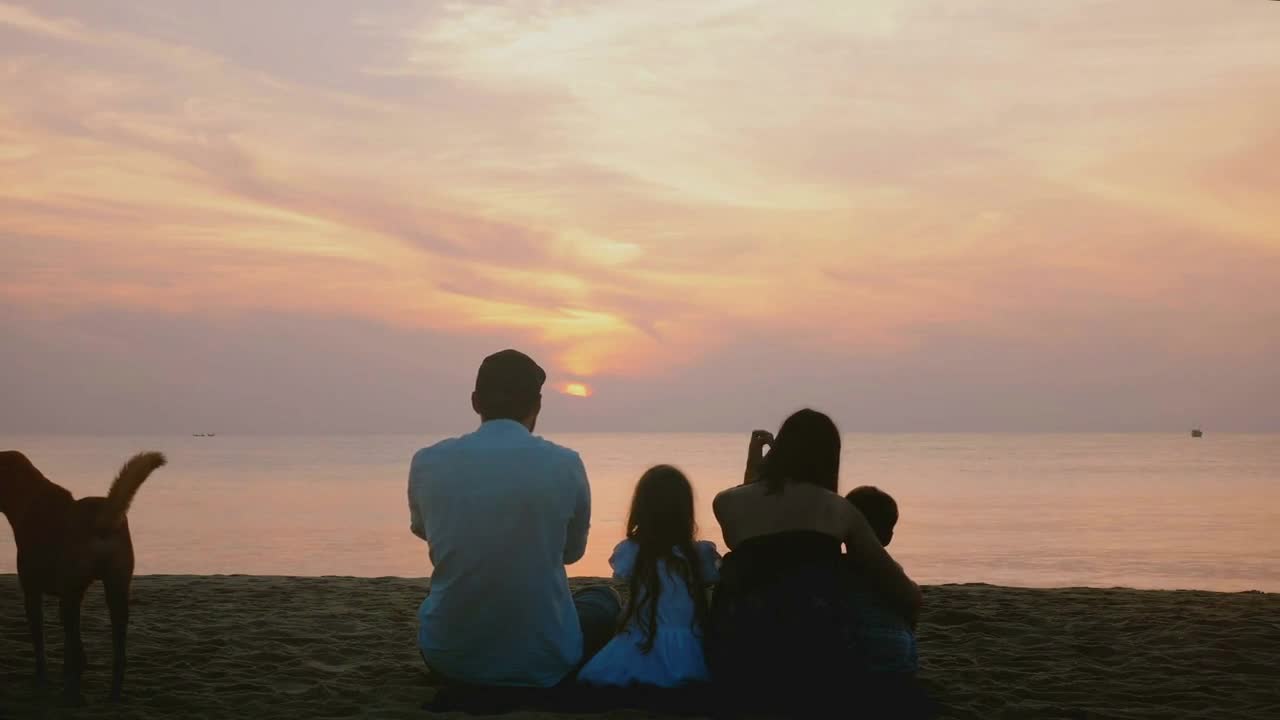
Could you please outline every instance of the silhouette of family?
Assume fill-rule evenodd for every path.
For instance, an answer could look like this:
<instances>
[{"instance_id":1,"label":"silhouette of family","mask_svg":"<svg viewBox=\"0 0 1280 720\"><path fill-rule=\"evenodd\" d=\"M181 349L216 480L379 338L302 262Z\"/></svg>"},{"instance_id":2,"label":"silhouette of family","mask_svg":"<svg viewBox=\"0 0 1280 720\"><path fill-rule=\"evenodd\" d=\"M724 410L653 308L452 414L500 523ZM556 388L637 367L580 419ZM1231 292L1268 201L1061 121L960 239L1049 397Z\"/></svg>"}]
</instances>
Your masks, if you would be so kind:
<instances>
[{"instance_id":1,"label":"silhouette of family","mask_svg":"<svg viewBox=\"0 0 1280 720\"><path fill-rule=\"evenodd\" d=\"M444 685L490 688L705 688L721 713L766 711L799 716L860 716L887 706L894 717L915 716L925 701L915 677L918 666L915 631L923 594L887 552L899 511L891 495L869 485L838 495L841 437L830 417L808 408L790 415L774 435L758 429L749 439L743 484L719 492L712 505L727 548L723 557L714 543L698 539L692 485L673 464L647 470L636 483L623 537L609 557L614 578L628 587L626 600L608 584L570 590L566 568L585 554L591 517L591 489L579 454L534 435L546 373L526 354L506 349L482 360L471 401L482 422L476 431L421 449L412 459L407 490L412 532L427 542L434 569L429 593L419 608L419 650L432 675Z\"/></svg>"}]
</instances>

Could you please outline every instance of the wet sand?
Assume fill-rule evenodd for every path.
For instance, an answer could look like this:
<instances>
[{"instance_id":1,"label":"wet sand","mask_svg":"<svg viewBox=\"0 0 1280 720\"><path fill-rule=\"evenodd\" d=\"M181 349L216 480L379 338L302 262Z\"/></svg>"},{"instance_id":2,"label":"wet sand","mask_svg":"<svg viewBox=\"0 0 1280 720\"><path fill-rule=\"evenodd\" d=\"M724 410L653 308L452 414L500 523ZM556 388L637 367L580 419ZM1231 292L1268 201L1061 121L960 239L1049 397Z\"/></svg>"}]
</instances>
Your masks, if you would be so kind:
<instances>
[{"instance_id":1,"label":"wet sand","mask_svg":"<svg viewBox=\"0 0 1280 720\"><path fill-rule=\"evenodd\" d=\"M426 579L298 578L238 576L145 576L135 579L125 705L106 705L110 674L109 627L100 584L91 588L83 613L84 637L90 664L83 683L89 706L79 709L59 708L62 637L54 598L45 607L51 678L49 688L36 691L31 683L32 658L16 576L0 575L0 718L343 718L426 718L421 706L434 695L415 647L416 609L427 588ZM1082 589L1018 589L979 585L926 587L927 608L919 630L924 680L952 718L1280 718L1280 594ZM637 718L654 716L621 710L597 717ZM548 718L546 713L511 713L507 718Z\"/></svg>"}]
</instances>

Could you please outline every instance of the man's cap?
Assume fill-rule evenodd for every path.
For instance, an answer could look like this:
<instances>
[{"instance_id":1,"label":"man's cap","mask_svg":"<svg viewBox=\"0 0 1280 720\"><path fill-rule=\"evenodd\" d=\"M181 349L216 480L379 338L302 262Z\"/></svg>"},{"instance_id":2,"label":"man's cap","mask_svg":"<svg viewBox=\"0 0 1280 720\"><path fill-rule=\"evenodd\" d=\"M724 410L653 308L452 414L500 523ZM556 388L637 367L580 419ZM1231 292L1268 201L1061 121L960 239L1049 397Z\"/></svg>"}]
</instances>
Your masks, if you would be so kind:
<instances>
[{"instance_id":1,"label":"man's cap","mask_svg":"<svg viewBox=\"0 0 1280 720\"><path fill-rule=\"evenodd\" d=\"M514 349L506 349L488 356L482 361L477 376L475 388L476 393L487 398L505 397L522 400L535 398L539 396L546 377L545 371L530 357Z\"/></svg>"}]
</instances>

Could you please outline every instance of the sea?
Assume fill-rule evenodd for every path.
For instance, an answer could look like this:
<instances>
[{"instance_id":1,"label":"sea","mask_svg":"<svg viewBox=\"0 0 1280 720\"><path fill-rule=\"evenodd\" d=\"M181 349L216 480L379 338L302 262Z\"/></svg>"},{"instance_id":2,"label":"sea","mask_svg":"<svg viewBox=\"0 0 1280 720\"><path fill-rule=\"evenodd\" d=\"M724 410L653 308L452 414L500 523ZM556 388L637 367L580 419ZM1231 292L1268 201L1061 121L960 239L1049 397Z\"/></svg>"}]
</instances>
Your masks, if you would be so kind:
<instances>
[{"instance_id":1,"label":"sea","mask_svg":"<svg viewBox=\"0 0 1280 720\"><path fill-rule=\"evenodd\" d=\"M975 583L1030 587L1115 587L1280 592L1280 435L1214 434L1168 434L853 434L844 436L841 491L870 483L896 496L902 514L890 552L920 584ZM50 478L79 496L104 494L120 463L139 450L165 451L171 461L143 486L129 514L139 574L231 574L303 576L422 577L431 574L426 545L410 533L406 473L413 452L441 438L422 435L312 436L28 436L0 435L0 449L20 449ZM575 576L607 576L609 554L621 538L634 481L652 464L670 463L682 468L694 483L701 537L724 545L710 508L714 494L741 481L747 438L746 434L546 434L547 438L581 452L593 491L593 517L587 555L568 569ZM12 534L0 529L0 574L16 571ZM504 517L489 518L493 534L506 532Z\"/></svg>"}]
</instances>

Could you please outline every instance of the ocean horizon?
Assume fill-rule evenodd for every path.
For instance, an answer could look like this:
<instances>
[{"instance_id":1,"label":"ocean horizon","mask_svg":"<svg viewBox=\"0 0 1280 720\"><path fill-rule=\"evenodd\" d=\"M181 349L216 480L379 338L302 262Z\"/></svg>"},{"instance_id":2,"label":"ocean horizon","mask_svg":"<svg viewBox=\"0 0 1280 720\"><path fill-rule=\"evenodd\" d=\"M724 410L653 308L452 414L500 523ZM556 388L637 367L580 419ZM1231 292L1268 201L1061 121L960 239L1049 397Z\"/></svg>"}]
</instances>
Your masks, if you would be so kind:
<instances>
[{"instance_id":1,"label":"ocean horizon","mask_svg":"<svg viewBox=\"0 0 1280 720\"><path fill-rule=\"evenodd\" d=\"M1280 434L1208 432L1197 440L1184 433L845 433L840 491L870 483L896 496L903 516L890 552L921 584L974 583L1029 587L1116 587L1280 592ZM132 453L149 448L165 452L171 461L147 482L129 512L139 574L421 577L430 574L426 545L408 533L407 468L413 452L447 434L318 434L114 435L2 433L0 448L23 450L46 476L80 496L104 494L118 466ZM540 435L581 452L593 487L593 521L587 556L568 568L571 576L608 576L608 555L620 538L633 484L645 468L661 462L680 466L694 483L701 536L724 546L709 506L716 492L741 481L746 433L560 432L539 430ZM15 572L12 535L0 533L0 573Z\"/></svg>"}]
</instances>

